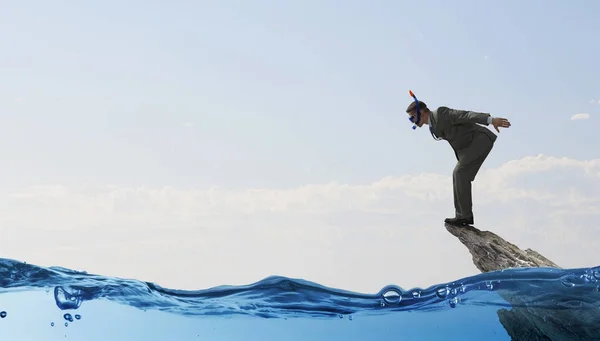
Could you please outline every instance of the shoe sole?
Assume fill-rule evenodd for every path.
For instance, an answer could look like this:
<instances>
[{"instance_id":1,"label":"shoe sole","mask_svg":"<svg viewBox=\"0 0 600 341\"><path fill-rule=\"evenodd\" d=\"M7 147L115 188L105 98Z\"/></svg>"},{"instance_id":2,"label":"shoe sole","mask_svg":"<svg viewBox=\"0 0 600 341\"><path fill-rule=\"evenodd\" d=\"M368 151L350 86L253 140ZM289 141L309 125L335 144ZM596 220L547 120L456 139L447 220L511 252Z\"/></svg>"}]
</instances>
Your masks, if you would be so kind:
<instances>
[{"instance_id":1,"label":"shoe sole","mask_svg":"<svg viewBox=\"0 0 600 341\"><path fill-rule=\"evenodd\" d=\"M472 228L473 223L460 223L444 222L447 224L453 226L462 227L467 226L471 226Z\"/></svg>"}]
</instances>

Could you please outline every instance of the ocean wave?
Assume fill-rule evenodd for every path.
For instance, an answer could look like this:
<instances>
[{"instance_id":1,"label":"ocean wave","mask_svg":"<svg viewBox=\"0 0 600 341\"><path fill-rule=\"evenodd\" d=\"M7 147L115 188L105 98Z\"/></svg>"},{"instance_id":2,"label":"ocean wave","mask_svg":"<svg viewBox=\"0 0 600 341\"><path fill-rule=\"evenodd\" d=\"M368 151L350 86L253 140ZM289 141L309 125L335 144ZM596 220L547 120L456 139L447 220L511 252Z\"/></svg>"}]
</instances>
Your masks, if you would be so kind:
<instances>
[{"instance_id":1,"label":"ocean wave","mask_svg":"<svg viewBox=\"0 0 600 341\"><path fill-rule=\"evenodd\" d=\"M209 315L214 316L246 315L264 318L325 318L366 315L382 315L404 311L437 311L465 306L493 306L504 308L544 309L554 311L571 310L575 309L579 312L589 310L598 315L600 304L600 267L568 269L544 268L518 268L480 274L424 288L404 289L397 285L388 285L376 293L368 294L327 287L307 280L273 276L248 285L232 286L225 285L201 290L181 290L165 288L155 283L90 274L60 267L41 267L9 259L0 259L0 294L11 291L52 290L57 308L64 310L76 310L89 301L103 299L144 310L155 310L189 316Z\"/></svg>"}]
</instances>

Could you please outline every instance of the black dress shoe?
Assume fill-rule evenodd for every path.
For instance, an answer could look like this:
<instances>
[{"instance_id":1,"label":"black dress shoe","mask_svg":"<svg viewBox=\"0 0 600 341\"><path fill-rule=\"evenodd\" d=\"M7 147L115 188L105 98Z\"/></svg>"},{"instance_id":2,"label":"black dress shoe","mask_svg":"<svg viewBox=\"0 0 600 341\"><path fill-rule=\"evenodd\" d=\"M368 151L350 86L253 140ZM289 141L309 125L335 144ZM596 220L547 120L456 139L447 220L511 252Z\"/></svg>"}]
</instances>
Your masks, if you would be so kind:
<instances>
[{"instance_id":1,"label":"black dress shoe","mask_svg":"<svg viewBox=\"0 0 600 341\"><path fill-rule=\"evenodd\" d=\"M473 217L467 218L458 218L454 217L456 218L446 218L445 221L446 223L457 226L461 226L470 225L474 224L474 220Z\"/></svg>"}]
</instances>

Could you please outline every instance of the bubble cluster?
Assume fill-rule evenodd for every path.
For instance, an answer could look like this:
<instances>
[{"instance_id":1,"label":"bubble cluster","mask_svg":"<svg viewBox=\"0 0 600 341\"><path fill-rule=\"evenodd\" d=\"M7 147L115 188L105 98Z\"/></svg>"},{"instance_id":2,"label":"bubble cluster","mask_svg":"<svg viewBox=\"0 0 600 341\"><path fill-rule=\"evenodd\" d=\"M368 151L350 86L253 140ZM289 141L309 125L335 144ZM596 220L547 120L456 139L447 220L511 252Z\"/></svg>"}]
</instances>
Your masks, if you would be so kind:
<instances>
[{"instance_id":1,"label":"bubble cluster","mask_svg":"<svg viewBox=\"0 0 600 341\"><path fill-rule=\"evenodd\" d=\"M447 302L451 308L455 308L461 300L459 295L466 292L466 287L462 284L456 287L447 285L437 288L436 292L436 296L441 299L448 300Z\"/></svg>"},{"instance_id":2,"label":"bubble cluster","mask_svg":"<svg viewBox=\"0 0 600 341\"><path fill-rule=\"evenodd\" d=\"M599 270L595 270L589 269L591 270L584 271L586 272L579 277L584 280L586 282L596 283L596 282L600 281L600 272Z\"/></svg>"},{"instance_id":3,"label":"bubble cluster","mask_svg":"<svg viewBox=\"0 0 600 341\"><path fill-rule=\"evenodd\" d=\"M74 322L74 319L79 320L81 319L81 315L77 314L73 315L69 313L65 313L62 317L66 320L64 324L65 327L68 327L69 323L70 322ZM55 323L53 322L51 322L50 326L54 327Z\"/></svg>"}]
</instances>

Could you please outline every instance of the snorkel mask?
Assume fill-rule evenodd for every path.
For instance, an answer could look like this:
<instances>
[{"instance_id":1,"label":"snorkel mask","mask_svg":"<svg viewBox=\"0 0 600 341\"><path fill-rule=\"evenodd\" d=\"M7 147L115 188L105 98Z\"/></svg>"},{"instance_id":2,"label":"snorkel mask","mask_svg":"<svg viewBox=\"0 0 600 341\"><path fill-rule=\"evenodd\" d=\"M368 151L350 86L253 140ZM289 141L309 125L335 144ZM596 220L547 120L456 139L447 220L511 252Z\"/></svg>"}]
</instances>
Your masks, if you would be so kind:
<instances>
[{"instance_id":1,"label":"snorkel mask","mask_svg":"<svg viewBox=\"0 0 600 341\"><path fill-rule=\"evenodd\" d=\"M409 92L409 93L412 98L413 96L416 106L416 122L413 116L409 117L409 120L414 123L412 128L414 131L417 127L417 124L419 124L421 119L421 114L419 108L419 102L414 94L410 89Z\"/></svg>"}]
</instances>

